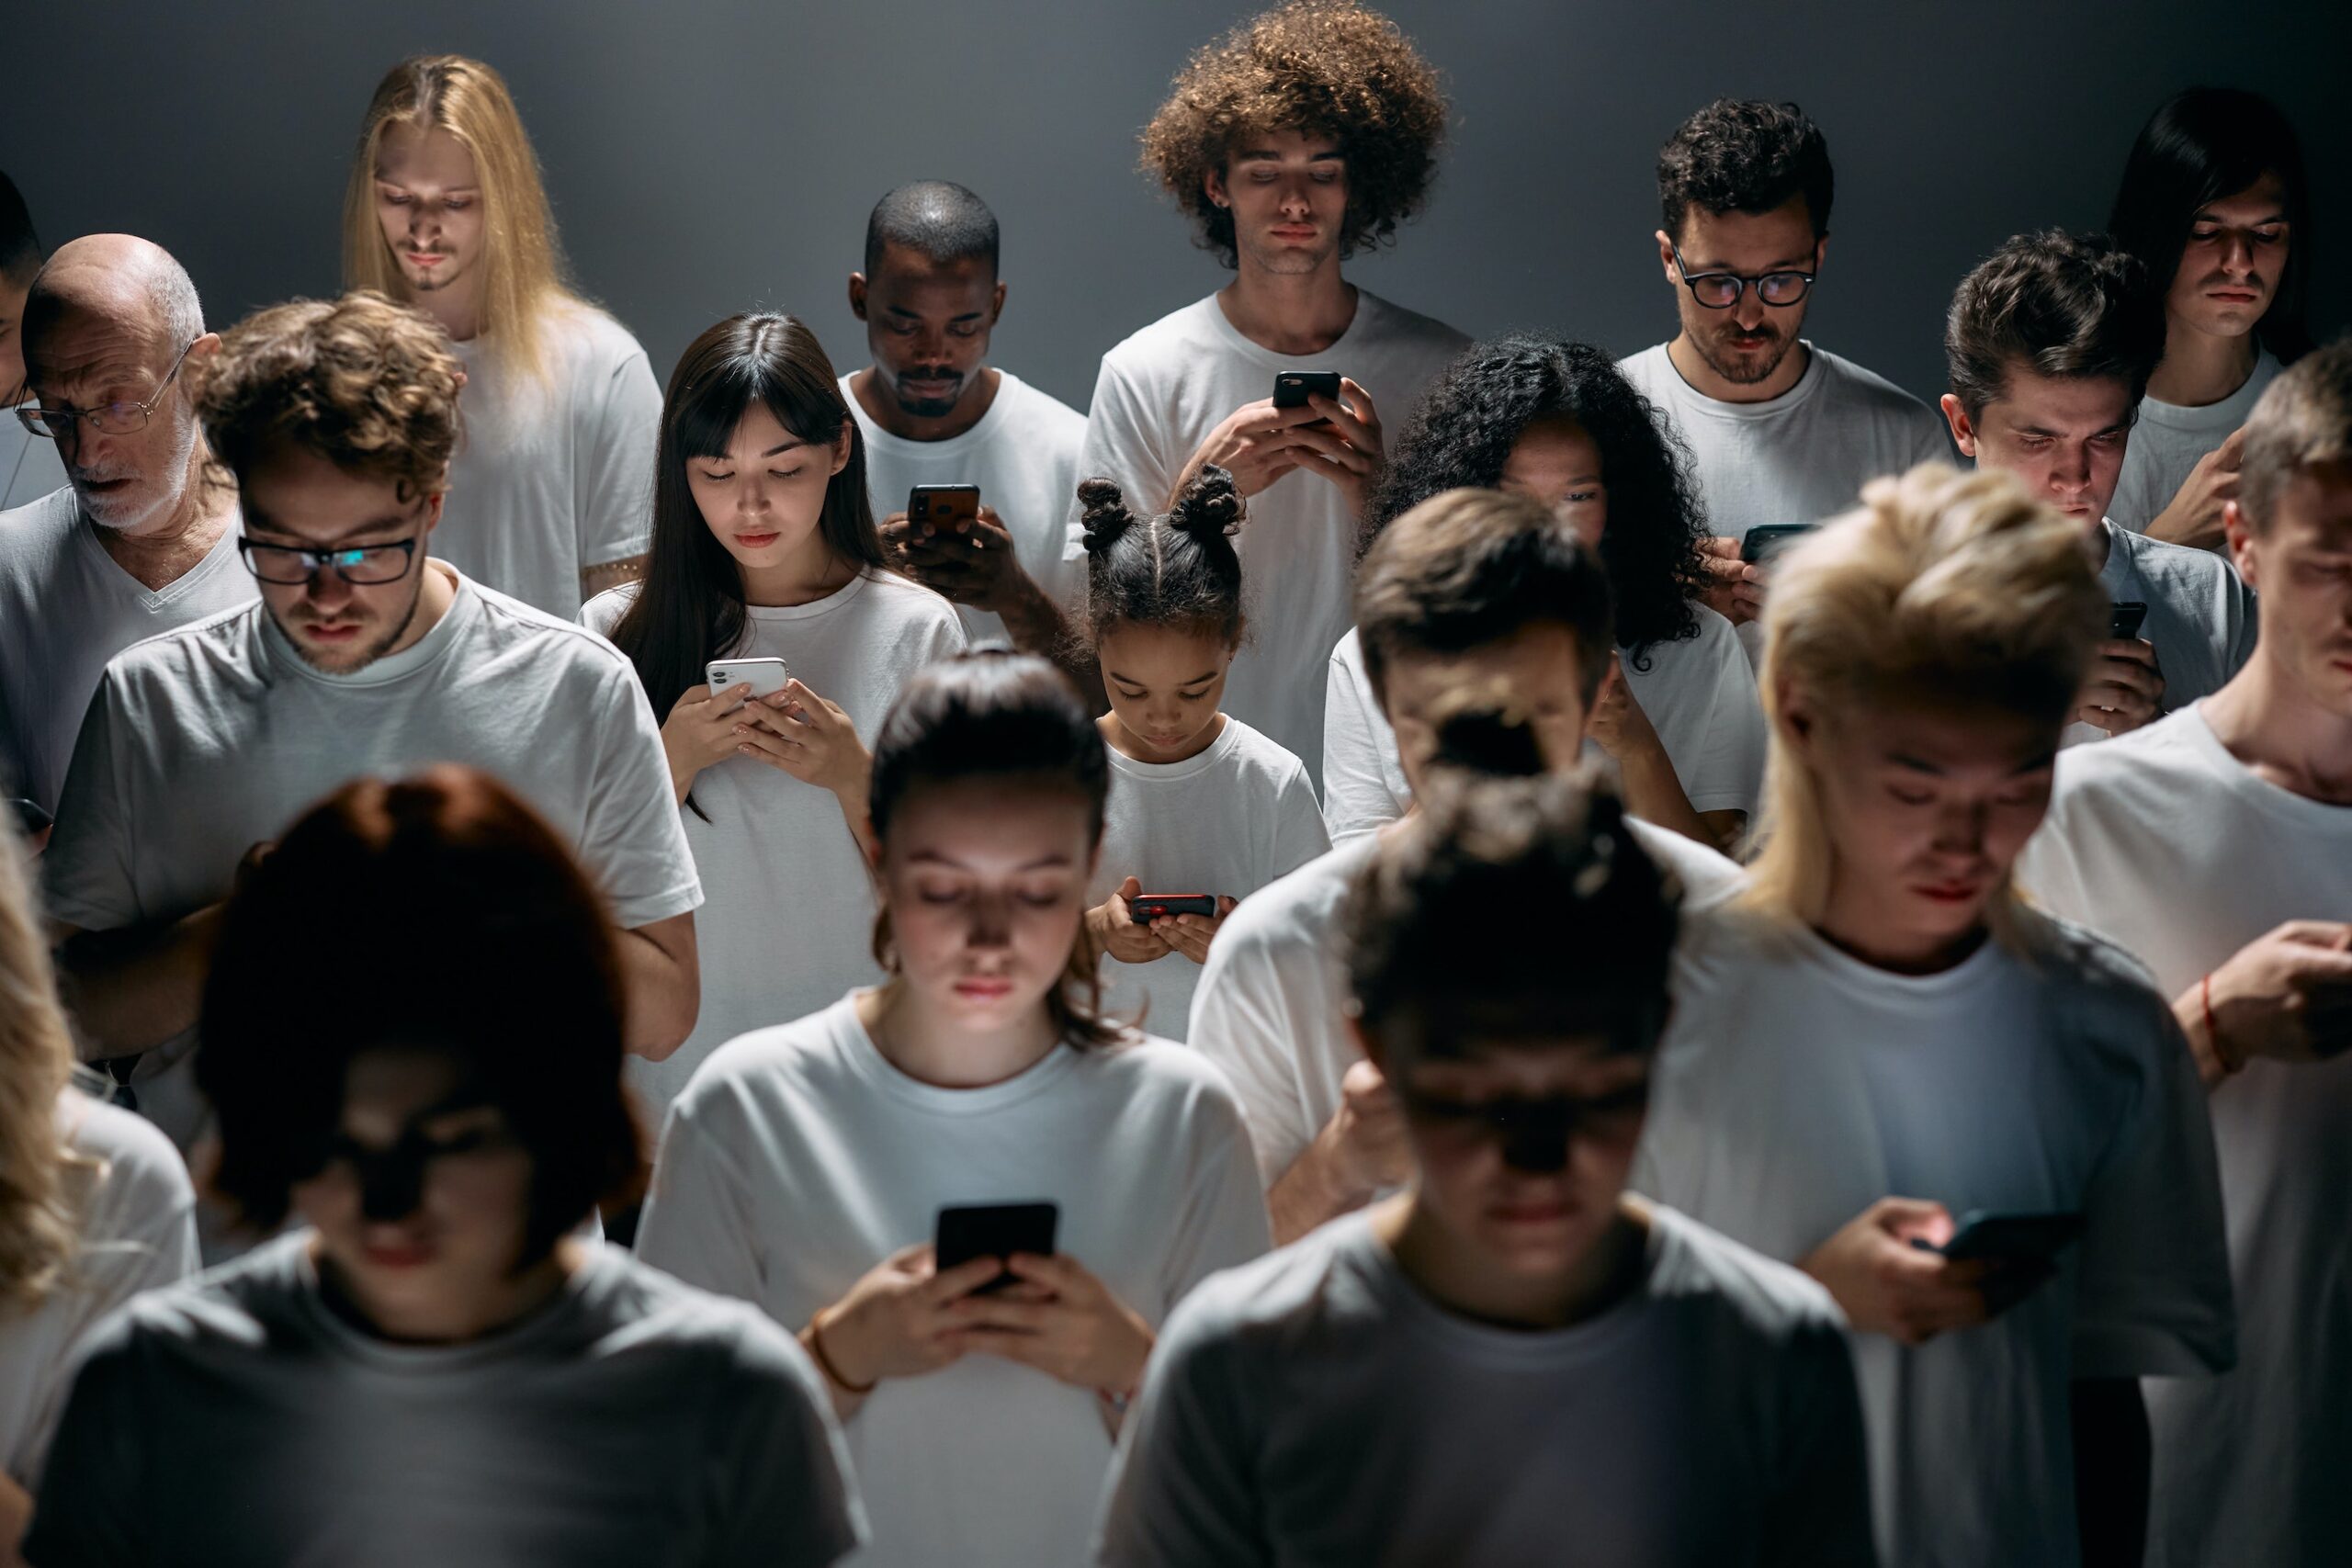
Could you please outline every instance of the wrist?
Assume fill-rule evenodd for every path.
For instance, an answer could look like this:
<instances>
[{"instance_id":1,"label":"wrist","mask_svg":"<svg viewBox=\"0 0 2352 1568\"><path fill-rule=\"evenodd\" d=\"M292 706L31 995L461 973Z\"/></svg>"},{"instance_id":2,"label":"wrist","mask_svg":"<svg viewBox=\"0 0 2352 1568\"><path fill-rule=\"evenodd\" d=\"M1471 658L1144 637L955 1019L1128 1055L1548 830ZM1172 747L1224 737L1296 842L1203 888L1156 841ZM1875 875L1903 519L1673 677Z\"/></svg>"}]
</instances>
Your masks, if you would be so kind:
<instances>
[{"instance_id":1,"label":"wrist","mask_svg":"<svg viewBox=\"0 0 2352 1568\"><path fill-rule=\"evenodd\" d=\"M812 1317L806 1335L809 1353L829 1382L846 1393L858 1397L869 1393L878 1385L879 1374L867 1367L848 1310L838 1303L821 1310Z\"/></svg>"}]
</instances>

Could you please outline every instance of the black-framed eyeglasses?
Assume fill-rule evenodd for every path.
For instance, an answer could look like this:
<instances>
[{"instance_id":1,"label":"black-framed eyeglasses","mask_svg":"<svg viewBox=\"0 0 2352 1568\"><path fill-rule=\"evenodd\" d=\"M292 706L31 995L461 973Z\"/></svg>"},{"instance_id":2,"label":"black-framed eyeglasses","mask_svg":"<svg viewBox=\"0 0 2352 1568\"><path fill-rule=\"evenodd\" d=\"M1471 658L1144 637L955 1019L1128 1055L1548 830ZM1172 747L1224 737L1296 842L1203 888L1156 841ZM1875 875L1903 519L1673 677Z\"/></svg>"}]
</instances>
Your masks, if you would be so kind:
<instances>
[{"instance_id":1,"label":"black-framed eyeglasses","mask_svg":"<svg viewBox=\"0 0 2352 1568\"><path fill-rule=\"evenodd\" d=\"M1751 276L1725 271L1690 273L1677 246L1671 247L1678 271L1695 300L1705 309L1724 310L1734 307L1747 289L1753 287L1760 301L1770 307L1792 306L1804 299L1817 276L1811 272L1780 270Z\"/></svg>"},{"instance_id":2,"label":"black-framed eyeglasses","mask_svg":"<svg viewBox=\"0 0 2352 1568\"><path fill-rule=\"evenodd\" d=\"M103 434L128 434L145 428L153 412L178 375L196 340L191 340L179 353L153 396L142 402L114 402L88 411L31 407L17 410L20 422L32 434L52 439L60 439L77 421L86 423L90 429Z\"/></svg>"},{"instance_id":3,"label":"black-framed eyeglasses","mask_svg":"<svg viewBox=\"0 0 2352 1568\"><path fill-rule=\"evenodd\" d=\"M412 568L421 540L413 537L381 545L324 550L262 544L240 536L236 545L249 572L261 581L283 585L308 584L320 570L332 570L346 582L357 586L386 584L404 578Z\"/></svg>"}]
</instances>

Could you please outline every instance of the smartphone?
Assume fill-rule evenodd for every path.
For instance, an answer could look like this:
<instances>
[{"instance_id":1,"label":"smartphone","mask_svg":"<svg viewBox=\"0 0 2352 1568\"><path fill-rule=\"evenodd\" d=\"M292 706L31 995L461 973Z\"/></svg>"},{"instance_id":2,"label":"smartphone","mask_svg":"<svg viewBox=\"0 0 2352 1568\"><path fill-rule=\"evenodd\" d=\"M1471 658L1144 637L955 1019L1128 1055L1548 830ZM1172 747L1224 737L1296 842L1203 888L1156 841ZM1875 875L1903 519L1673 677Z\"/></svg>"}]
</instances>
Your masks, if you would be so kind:
<instances>
[{"instance_id":1,"label":"smartphone","mask_svg":"<svg viewBox=\"0 0 2352 1568\"><path fill-rule=\"evenodd\" d=\"M977 521L981 494L977 485L965 483L949 484L918 484L910 490L907 511L910 527L918 528L927 524L942 536L960 532L969 535L969 525Z\"/></svg>"},{"instance_id":2,"label":"smartphone","mask_svg":"<svg viewBox=\"0 0 2352 1568\"><path fill-rule=\"evenodd\" d=\"M1320 395L1335 401L1340 399L1340 373L1329 371L1309 372L1277 372L1272 401L1278 410L1308 407L1310 395ZM1328 419L1319 419L1309 423L1315 424L1328 424Z\"/></svg>"},{"instance_id":3,"label":"smartphone","mask_svg":"<svg viewBox=\"0 0 2352 1568\"><path fill-rule=\"evenodd\" d=\"M1985 1258L2049 1261L2079 1238L2085 1224L2080 1213L1997 1213L1974 1210L1963 1215L1952 1237L1939 1250L1920 1240L1913 1244L1926 1250L1938 1250L1950 1260Z\"/></svg>"},{"instance_id":4,"label":"smartphone","mask_svg":"<svg viewBox=\"0 0 2352 1568\"><path fill-rule=\"evenodd\" d=\"M1217 896L1207 894L1175 894L1142 893L1126 901L1130 919L1142 924L1159 918L1188 914L1214 918L1217 908Z\"/></svg>"},{"instance_id":5,"label":"smartphone","mask_svg":"<svg viewBox=\"0 0 2352 1568\"><path fill-rule=\"evenodd\" d=\"M1057 1205L1048 1201L945 1207L938 1211L934 1250L936 1269L944 1272L982 1257L1007 1258L1015 1253L1049 1256L1055 1252L1058 1213ZM977 1290L980 1294L1002 1290L1015 1281L1016 1277L1006 1271Z\"/></svg>"},{"instance_id":6,"label":"smartphone","mask_svg":"<svg viewBox=\"0 0 2352 1568\"><path fill-rule=\"evenodd\" d=\"M34 837L51 827L54 819L49 811L29 798L16 797L9 802L22 832L28 837Z\"/></svg>"},{"instance_id":7,"label":"smartphone","mask_svg":"<svg viewBox=\"0 0 2352 1568\"><path fill-rule=\"evenodd\" d=\"M2120 640L2131 640L2138 637L2149 606L2143 602L2115 602L2111 605L2110 637Z\"/></svg>"},{"instance_id":8,"label":"smartphone","mask_svg":"<svg viewBox=\"0 0 2352 1568\"><path fill-rule=\"evenodd\" d=\"M741 685L745 691L747 699L765 696L782 690L791 678L786 661L778 657L712 660L706 665L707 681L714 697Z\"/></svg>"},{"instance_id":9,"label":"smartphone","mask_svg":"<svg viewBox=\"0 0 2352 1568\"><path fill-rule=\"evenodd\" d=\"M1748 529L1743 537L1739 558L1749 564L1765 564L1818 525L1813 524L1761 525Z\"/></svg>"}]
</instances>

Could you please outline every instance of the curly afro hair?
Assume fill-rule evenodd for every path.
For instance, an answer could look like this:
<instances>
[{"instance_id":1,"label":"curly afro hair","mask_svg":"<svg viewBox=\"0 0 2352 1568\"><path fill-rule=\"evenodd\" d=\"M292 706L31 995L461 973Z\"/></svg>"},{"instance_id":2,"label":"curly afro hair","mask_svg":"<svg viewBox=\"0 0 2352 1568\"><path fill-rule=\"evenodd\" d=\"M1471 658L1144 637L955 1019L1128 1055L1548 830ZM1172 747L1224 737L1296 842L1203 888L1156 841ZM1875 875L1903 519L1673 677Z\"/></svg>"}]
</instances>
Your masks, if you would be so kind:
<instances>
[{"instance_id":1,"label":"curly afro hair","mask_svg":"<svg viewBox=\"0 0 2352 1568\"><path fill-rule=\"evenodd\" d=\"M215 457L242 482L258 457L274 445L289 444L310 450L351 473L390 480L408 498L438 491L460 436L458 394L465 378L460 362L442 329L428 316L370 289L357 289L332 301L299 300L263 309L228 331L220 352L198 368L196 405Z\"/></svg>"},{"instance_id":2,"label":"curly afro hair","mask_svg":"<svg viewBox=\"0 0 2352 1568\"><path fill-rule=\"evenodd\" d=\"M1685 218L1692 206L1711 213L1759 214L1771 211L1795 197L1803 196L1816 239L1827 233L1834 194L1834 174L1824 134L1796 104L1722 98L1710 103L1680 125L1659 152L1657 172L1663 225L1670 239L1681 240Z\"/></svg>"},{"instance_id":3,"label":"curly afro hair","mask_svg":"<svg viewBox=\"0 0 2352 1568\"><path fill-rule=\"evenodd\" d=\"M1602 350L1586 344L1539 334L1517 333L1464 349L1428 388L1395 438L1385 472L1365 509L1364 547L1391 521L1427 498L1460 487L1498 487L1511 450L1529 425L1545 419L1572 418L1600 448L1608 501L1608 524L1599 548L1615 599L1615 638L1636 668L1646 670L1653 645L1694 638L1703 515L1685 455L1662 427L1654 410Z\"/></svg>"},{"instance_id":4,"label":"curly afro hair","mask_svg":"<svg viewBox=\"0 0 2352 1568\"><path fill-rule=\"evenodd\" d=\"M1238 140L1253 133L1282 129L1330 135L1342 144L1350 199L1340 254L1390 241L1398 223L1413 216L1425 199L1448 114L1438 74L1391 21L1347 0L1292 0L1238 27L1221 41L1200 50L1172 83L1172 92L1142 133L1142 165L1195 220L1198 243L1229 268L1238 265L1232 214L1208 199L1204 182L1210 172L1222 170Z\"/></svg>"}]
</instances>

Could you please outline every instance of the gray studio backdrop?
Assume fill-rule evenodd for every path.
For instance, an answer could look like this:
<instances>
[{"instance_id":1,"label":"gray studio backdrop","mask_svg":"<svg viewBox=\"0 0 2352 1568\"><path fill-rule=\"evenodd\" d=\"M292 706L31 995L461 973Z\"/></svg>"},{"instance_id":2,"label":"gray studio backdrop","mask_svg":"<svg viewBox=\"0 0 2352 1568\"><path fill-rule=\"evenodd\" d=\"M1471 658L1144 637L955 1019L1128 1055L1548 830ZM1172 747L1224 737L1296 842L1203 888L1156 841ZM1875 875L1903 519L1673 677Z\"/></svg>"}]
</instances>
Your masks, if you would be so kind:
<instances>
[{"instance_id":1,"label":"gray studio backdrop","mask_svg":"<svg viewBox=\"0 0 2352 1568\"><path fill-rule=\"evenodd\" d=\"M1222 281L1173 210L1135 173L1136 134L1186 54L1250 8L1199 0L724 0L300 4L232 0L68 6L9 0L0 14L0 163L22 186L47 244L96 230L128 230L164 243L188 265L218 326L265 302L337 288L337 205L357 123L378 75L403 53L448 50L486 58L508 76L538 149L577 277L644 341L660 378L702 326L754 304L803 314L843 367L861 362L863 340L843 299L871 202L893 183L942 176L977 189L1001 216L1010 297L995 359L1083 409L1102 352L1129 332ZM1797 98L1826 129L1838 175L1835 232L1810 331L1924 396L1940 389L1939 314L1959 275L2006 235L2027 227L2099 225L2132 136L2163 96L2199 81L2268 90L2303 129L2318 208L2315 327L2342 330L2352 149L2340 118L2352 7L2338 0L1932 5L1909 0L1821 8L1794 0L1395 0L1387 8L1447 75L1456 119L1431 203L1389 251L1354 265L1356 278L1473 333L1555 324L1625 353L1668 335L1672 304L1653 260L1655 149L1685 113L1717 94Z\"/></svg>"}]
</instances>

